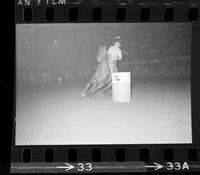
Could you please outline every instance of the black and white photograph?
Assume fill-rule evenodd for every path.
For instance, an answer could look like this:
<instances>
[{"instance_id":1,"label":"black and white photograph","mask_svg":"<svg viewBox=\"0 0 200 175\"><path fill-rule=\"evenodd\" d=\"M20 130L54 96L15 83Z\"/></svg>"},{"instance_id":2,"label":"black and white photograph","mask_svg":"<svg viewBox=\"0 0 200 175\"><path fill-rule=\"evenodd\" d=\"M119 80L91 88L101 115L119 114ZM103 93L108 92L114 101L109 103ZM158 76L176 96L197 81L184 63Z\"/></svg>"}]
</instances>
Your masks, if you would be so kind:
<instances>
[{"instance_id":1,"label":"black and white photograph","mask_svg":"<svg viewBox=\"0 0 200 175\"><path fill-rule=\"evenodd\" d=\"M187 23L68 23L42 24L16 24L16 105L15 128L15 145L91 145L130 144L188 144L192 142L191 85L191 45L192 25Z\"/></svg>"}]
</instances>

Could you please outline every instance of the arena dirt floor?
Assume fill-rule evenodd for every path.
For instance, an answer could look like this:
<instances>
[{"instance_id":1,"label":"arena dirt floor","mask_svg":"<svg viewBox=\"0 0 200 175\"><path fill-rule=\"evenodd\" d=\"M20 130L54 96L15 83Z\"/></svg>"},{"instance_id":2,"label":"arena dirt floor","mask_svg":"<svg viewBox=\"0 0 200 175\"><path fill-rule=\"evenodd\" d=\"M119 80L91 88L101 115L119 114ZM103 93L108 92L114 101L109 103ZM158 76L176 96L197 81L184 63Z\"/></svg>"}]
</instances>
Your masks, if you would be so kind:
<instances>
[{"instance_id":1,"label":"arena dirt floor","mask_svg":"<svg viewBox=\"0 0 200 175\"><path fill-rule=\"evenodd\" d=\"M37 85L29 87L22 87L18 86L17 90L16 117L16 145L46 145L101 144L141 144L188 143L192 143L191 128L191 108L190 85L190 80L186 78L165 78L161 79L132 79L132 101L128 104L123 104L113 103L111 89L103 99L98 94L93 98L81 97L81 92L85 87L87 82L61 82L61 84L49 84Z\"/></svg>"}]
</instances>

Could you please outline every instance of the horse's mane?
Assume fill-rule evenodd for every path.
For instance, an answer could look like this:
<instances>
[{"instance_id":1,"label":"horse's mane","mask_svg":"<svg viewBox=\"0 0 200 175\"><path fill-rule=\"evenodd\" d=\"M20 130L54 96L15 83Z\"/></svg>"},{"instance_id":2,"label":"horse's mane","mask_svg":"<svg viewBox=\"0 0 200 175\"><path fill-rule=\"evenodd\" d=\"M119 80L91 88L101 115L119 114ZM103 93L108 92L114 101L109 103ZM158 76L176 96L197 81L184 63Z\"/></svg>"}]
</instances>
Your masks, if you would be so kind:
<instances>
[{"instance_id":1,"label":"horse's mane","mask_svg":"<svg viewBox=\"0 0 200 175\"><path fill-rule=\"evenodd\" d=\"M107 51L108 47L104 45L105 46L100 46L98 52L97 57L97 61L100 62L103 60L105 60L107 57Z\"/></svg>"},{"instance_id":2,"label":"horse's mane","mask_svg":"<svg viewBox=\"0 0 200 175\"><path fill-rule=\"evenodd\" d=\"M107 78L109 78L110 74L110 69L108 64L107 49L109 47L105 46L100 46L98 52L97 56L97 60L99 63L96 69L95 78L98 82L105 80Z\"/></svg>"}]
</instances>

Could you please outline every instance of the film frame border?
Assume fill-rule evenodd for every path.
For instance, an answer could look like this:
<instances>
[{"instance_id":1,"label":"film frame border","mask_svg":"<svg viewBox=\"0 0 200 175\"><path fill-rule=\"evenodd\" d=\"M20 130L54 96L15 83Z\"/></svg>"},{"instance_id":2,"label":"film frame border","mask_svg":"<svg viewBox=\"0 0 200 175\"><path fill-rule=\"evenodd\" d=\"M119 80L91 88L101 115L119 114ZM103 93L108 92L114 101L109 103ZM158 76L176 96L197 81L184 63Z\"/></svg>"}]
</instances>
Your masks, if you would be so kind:
<instances>
[{"instance_id":1,"label":"film frame border","mask_svg":"<svg viewBox=\"0 0 200 175\"><path fill-rule=\"evenodd\" d=\"M13 139L12 150L12 162L23 163L38 162L42 162L42 163L66 161L73 162L85 161L100 162L108 162L112 161L116 162L139 161L150 163L158 160L162 162L172 161L172 162L176 161L185 162L183 161L200 162L200 129L196 130L200 122L200 102L198 89L200 88L196 81L198 80L197 76L199 72L198 67L198 55L200 55L199 49L195 47L192 47L192 75L191 82L193 87L192 90L192 121L193 125L192 130L193 144L147 144L143 145L139 144L135 145L71 145L61 145L53 146L49 145L37 146L15 146ZM68 3L70 4L60 6L48 5L49 6L43 5L37 7L31 6L33 14L37 14L37 18L33 18L33 21L25 22L23 18L24 9L31 8L26 6L16 7L16 24L27 23L63 23L67 22L74 23L86 23L96 22L101 23L126 22L183 22L188 22L192 23L194 34L192 40L196 42L191 43L195 45L199 43L196 36L197 34L199 36L200 27L198 23L200 22L200 3L194 1L194 3L189 2L175 3L169 3L166 1L162 3L150 2L141 3L137 2L127 3L128 4L122 2L118 3L110 2L109 6L103 3L94 3L94 4L87 2L78 4L74 2ZM77 20L70 20L64 14L64 19L59 18L70 8L77 8L79 13ZM174 9L174 20L166 21L164 20L163 13L165 9ZM55 16L53 21L45 21L45 8L53 8ZM101 20L94 21L91 17L92 9L98 9L102 9L102 16ZM140 20L141 16L140 13L142 9L150 9L151 14L149 20L143 21ZM196 20L192 21L188 21L188 14L190 9L198 9L198 16ZM116 20L117 9L126 9L126 17L121 20ZM191 158L193 154L196 158L195 159ZM157 11L159 15L155 15ZM89 13L82 13L87 11ZM133 157L129 155L136 155ZM143 158L147 156L147 159Z\"/></svg>"}]
</instances>

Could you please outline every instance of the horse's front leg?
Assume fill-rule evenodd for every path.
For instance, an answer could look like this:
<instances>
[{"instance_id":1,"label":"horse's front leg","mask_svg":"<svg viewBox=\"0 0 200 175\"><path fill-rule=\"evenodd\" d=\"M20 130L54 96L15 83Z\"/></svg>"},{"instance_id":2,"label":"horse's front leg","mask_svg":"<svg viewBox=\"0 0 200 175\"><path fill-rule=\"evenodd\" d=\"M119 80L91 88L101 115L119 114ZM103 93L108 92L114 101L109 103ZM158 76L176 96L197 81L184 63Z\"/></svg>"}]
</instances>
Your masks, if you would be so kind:
<instances>
[{"instance_id":1,"label":"horse's front leg","mask_svg":"<svg viewBox=\"0 0 200 175\"><path fill-rule=\"evenodd\" d=\"M91 87L93 84L93 82L91 80L86 86L85 90L83 91L81 95L83 96L83 97L88 95L88 91Z\"/></svg>"},{"instance_id":2,"label":"horse's front leg","mask_svg":"<svg viewBox=\"0 0 200 175\"><path fill-rule=\"evenodd\" d=\"M98 83L96 81L91 88L91 90L89 96L93 97L96 92L97 86L98 88Z\"/></svg>"}]
</instances>

